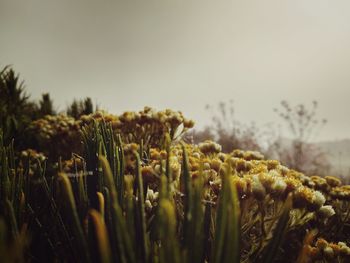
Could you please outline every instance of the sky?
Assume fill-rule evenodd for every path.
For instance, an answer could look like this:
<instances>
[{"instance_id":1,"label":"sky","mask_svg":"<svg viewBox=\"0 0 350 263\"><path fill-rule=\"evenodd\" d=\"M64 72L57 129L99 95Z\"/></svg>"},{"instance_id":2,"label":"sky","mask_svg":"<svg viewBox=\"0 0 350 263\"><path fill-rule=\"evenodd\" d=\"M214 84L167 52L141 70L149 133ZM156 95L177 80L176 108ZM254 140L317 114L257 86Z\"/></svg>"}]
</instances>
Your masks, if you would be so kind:
<instances>
[{"instance_id":1,"label":"sky","mask_svg":"<svg viewBox=\"0 0 350 263\"><path fill-rule=\"evenodd\" d=\"M230 0L98 0L39 0L0 0L0 67L11 64L24 80L28 91L34 99L39 99L42 93L49 92L53 98L57 109L62 111L75 98L91 97L100 107L117 114L127 110L139 110L147 105L159 109L170 108L181 111L187 116L195 120L198 128L210 123L210 115L205 109L206 104L215 105L222 101L234 100L235 118L244 123L255 122L259 125L281 121L272 109L279 106L281 100L288 100L292 105L302 103L310 105L313 100L319 101L318 116L329 121L313 140L332 140L350 137L350 1L346 0Z\"/></svg>"}]
</instances>

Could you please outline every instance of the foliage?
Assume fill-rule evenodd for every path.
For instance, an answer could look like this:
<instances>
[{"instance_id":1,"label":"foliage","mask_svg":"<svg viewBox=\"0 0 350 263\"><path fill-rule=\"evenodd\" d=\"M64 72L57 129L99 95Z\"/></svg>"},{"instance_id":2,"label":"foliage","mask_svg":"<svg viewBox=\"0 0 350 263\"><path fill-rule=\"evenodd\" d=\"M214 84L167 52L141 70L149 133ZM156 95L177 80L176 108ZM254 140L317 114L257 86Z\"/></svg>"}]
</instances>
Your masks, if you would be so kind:
<instances>
[{"instance_id":1,"label":"foliage","mask_svg":"<svg viewBox=\"0 0 350 263\"><path fill-rule=\"evenodd\" d=\"M52 98L51 100L50 95L49 93L44 93L43 95L42 93L42 98L39 102L39 116L37 117L42 117L46 115L56 115L56 111L54 110Z\"/></svg>"},{"instance_id":2,"label":"foliage","mask_svg":"<svg viewBox=\"0 0 350 263\"><path fill-rule=\"evenodd\" d=\"M43 94L41 99L38 103L31 101L29 96L25 91L25 87L23 82L21 82L19 76L11 67L7 66L0 73L0 128L2 128L4 135L4 140L6 144L9 144L12 139L15 139L15 149L25 149L31 145L31 138L28 137L27 129L31 122L46 115L55 115L56 113L53 107L53 102L48 93Z\"/></svg>"},{"instance_id":3,"label":"foliage","mask_svg":"<svg viewBox=\"0 0 350 263\"><path fill-rule=\"evenodd\" d=\"M2 128L4 132L4 141L8 144L14 136L16 138L21 135L26 126L30 123L31 119L31 114L35 109L32 104L28 102L28 95L24 91L24 86L23 82L20 82L19 76L9 67L5 67L0 73L0 128Z\"/></svg>"},{"instance_id":4,"label":"foliage","mask_svg":"<svg viewBox=\"0 0 350 263\"><path fill-rule=\"evenodd\" d=\"M142 144L146 151L151 147L159 147L165 143L166 135L170 135L171 140L175 140L179 137L194 125L193 121L186 118L179 112L170 110L158 111L149 107L145 107L144 109L138 112L133 112L127 111L120 115L113 115L106 112L100 111L87 115L83 115L76 119L62 114L54 116L48 115L40 119L34 121L29 125L27 134L30 139L31 143L29 147L44 153L49 157L50 161L55 161L60 157L69 158L72 152L82 155L81 135L84 126L96 122L100 123L105 122L111 126L114 135L119 134L126 143L133 143Z\"/></svg>"},{"instance_id":5,"label":"foliage","mask_svg":"<svg viewBox=\"0 0 350 263\"><path fill-rule=\"evenodd\" d=\"M91 98L88 97L83 100L74 100L71 105L67 108L67 115L72 117L76 119L78 119L83 115L88 115L93 113L94 111L93 103L92 102Z\"/></svg>"},{"instance_id":6,"label":"foliage","mask_svg":"<svg viewBox=\"0 0 350 263\"><path fill-rule=\"evenodd\" d=\"M257 152L234 151L230 154L223 153L219 144L209 141L199 144L178 143L175 137L167 136L163 143L155 147L145 147L141 144L123 142L124 134L116 134L112 123L105 120L94 119L82 128L84 146L81 155L73 155L72 160L60 161L55 170L47 169L45 159L30 158L31 151L16 158L12 145L0 147L0 218L0 229L4 234L0 248L1 258L10 262L14 260L12 252L16 247L18 260L48 262L56 261L79 262L293 262L300 258L307 262L327 259L346 263L350 256L349 239L350 188L335 177L310 177L281 165L278 161L266 160ZM318 229L314 237L327 239L327 245L322 247L313 241L306 243L303 239L310 229ZM320 249L314 254L314 246Z\"/></svg>"},{"instance_id":7,"label":"foliage","mask_svg":"<svg viewBox=\"0 0 350 263\"><path fill-rule=\"evenodd\" d=\"M350 185L345 185L336 177L309 176L289 168L274 160L266 160L262 154L256 151L244 151L236 148L256 150L261 149L257 143L258 132L254 125L244 129L235 119L232 105L219 104L220 114L213 117L215 129L206 131L224 145L207 140L196 143L185 143L180 139L195 124L180 113L169 109L160 112L148 107L138 112L125 112L120 115L112 115L105 112L92 112L92 100L80 105L77 101L70 109L73 116L55 115L50 97L45 93L39 105L29 101L17 76L11 69L5 68L1 73L0 93L1 113L0 146L0 260L4 262L219 262L350 262ZM311 111L300 105L294 110L284 103L284 112L279 112L294 133L296 141L304 145L298 149L299 158L305 149L309 136L319 122L315 121L316 104ZM33 148L19 152L11 138L22 139L17 135L25 129ZM297 159L303 163L306 159ZM29 123L32 118L39 118Z\"/></svg>"}]
</instances>

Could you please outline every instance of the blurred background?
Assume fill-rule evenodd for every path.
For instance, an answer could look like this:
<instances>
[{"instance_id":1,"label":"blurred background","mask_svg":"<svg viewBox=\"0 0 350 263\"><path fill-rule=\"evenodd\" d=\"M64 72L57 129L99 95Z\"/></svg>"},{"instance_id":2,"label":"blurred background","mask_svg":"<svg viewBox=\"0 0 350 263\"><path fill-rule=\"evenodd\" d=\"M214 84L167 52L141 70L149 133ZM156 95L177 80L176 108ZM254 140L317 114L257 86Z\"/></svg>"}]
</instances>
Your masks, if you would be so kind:
<instances>
[{"instance_id":1,"label":"blurred background","mask_svg":"<svg viewBox=\"0 0 350 263\"><path fill-rule=\"evenodd\" d=\"M34 111L26 111L30 119L39 118L47 114L67 113L75 117L88 112L85 106L93 111L98 107L118 115L127 110L141 110L145 105L161 109L169 108L182 111L186 116L196 121L195 129L187 134L187 139L195 142L209 138L219 141L227 152L237 148L261 151L270 158L277 158L289 165L307 173L332 174L347 177L350 172L350 124L347 117L350 113L349 99L350 67L350 2L345 0L329 1L325 0L261 1L211 0L89 1L0 0L0 70L9 65L14 71L12 82L19 76L17 85L23 80L28 102L36 104Z\"/></svg>"}]
</instances>

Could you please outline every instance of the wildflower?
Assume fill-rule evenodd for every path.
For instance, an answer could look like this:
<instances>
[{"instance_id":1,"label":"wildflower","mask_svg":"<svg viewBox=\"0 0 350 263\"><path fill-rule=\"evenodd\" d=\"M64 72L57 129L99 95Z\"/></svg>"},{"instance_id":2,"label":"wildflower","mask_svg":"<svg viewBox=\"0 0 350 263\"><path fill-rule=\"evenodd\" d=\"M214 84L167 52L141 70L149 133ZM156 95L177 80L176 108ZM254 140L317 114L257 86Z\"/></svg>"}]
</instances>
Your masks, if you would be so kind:
<instances>
[{"instance_id":1,"label":"wildflower","mask_svg":"<svg viewBox=\"0 0 350 263\"><path fill-rule=\"evenodd\" d=\"M326 200L324 196L321 192L317 191L315 191L314 194L312 201L312 202L316 209L320 209L318 208L322 207Z\"/></svg>"},{"instance_id":2,"label":"wildflower","mask_svg":"<svg viewBox=\"0 0 350 263\"><path fill-rule=\"evenodd\" d=\"M192 153L191 157L198 159L200 159L200 153L199 152L195 152L193 153Z\"/></svg>"},{"instance_id":3,"label":"wildflower","mask_svg":"<svg viewBox=\"0 0 350 263\"><path fill-rule=\"evenodd\" d=\"M268 192L270 192L273 184L275 183L275 177L268 173L260 173L259 176L259 180L261 183L265 188Z\"/></svg>"},{"instance_id":4,"label":"wildflower","mask_svg":"<svg viewBox=\"0 0 350 263\"><path fill-rule=\"evenodd\" d=\"M268 160L267 163L267 169L270 170L276 169L280 164L277 160Z\"/></svg>"},{"instance_id":5,"label":"wildflower","mask_svg":"<svg viewBox=\"0 0 350 263\"><path fill-rule=\"evenodd\" d=\"M320 249L316 248L317 247L313 247L309 245L307 247L307 254L311 259L315 260L320 259L321 255L321 253Z\"/></svg>"},{"instance_id":6,"label":"wildflower","mask_svg":"<svg viewBox=\"0 0 350 263\"><path fill-rule=\"evenodd\" d=\"M251 190L253 195L259 200L263 200L265 198L266 194L266 190L262 183L260 182L259 177L258 175L253 175L251 178Z\"/></svg>"},{"instance_id":7,"label":"wildflower","mask_svg":"<svg viewBox=\"0 0 350 263\"><path fill-rule=\"evenodd\" d=\"M328 245L328 243L325 239L319 238L316 242L316 247L322 250L324 250Z\"/></svg>"},{"instance_id":8,"label":"wildflower","mask_svg":"<svg viewBox=\"0 0 350 263\"><path fill-rule=\"evenodd\" d=\"M329 259L333 259L334 257L334 251L330 246L326 246L328 247L324 248L323 252L324 252L325 257Z\"/></svg>"},{"instance_id":9,"label":"wildflower","mask_svg":"<svg viewBox=\"0 0 350 263\"><path fill-rule=\"evenodd\" d=\"M285 176L289 173L290 169L285 166L281 165L280 164L278 168L282 176Z\"/></svg>"},{"instance_id":10,"label":"wildflower","mask_svg":"<svg viewBox=\"0 0 350 263\"><path fill-rule=\"evenodd\" d=\"M342 200L350 200L350 188L349 190L346 186L343 186L339 187L335 187L331 189L330 195L334 198Z\"/></svg>"},{"instance_id":11,"label":"wildflower","mask_svg":"<svg viewBox=\"0 0 350 263\"><path fill-rule=\"evenodd\" d=\"M217 172L215 170L211 169L210 170L206 170L202 172L202 177L203 175L205 184L207 184L211 181L215 180L218 176L217 177Z\"/></svg>"},{"instance_id":12,"label":"wildflower","mask_svg":"<svg viewBox=\"0 0 350 263\"><path fill-rule=\"evenodd\" d=\"M215 170L217 172L219 171L222 164L222 161L219 159L213 159L212 161L211 159L210 165L211 169Z\"/></svg>"},{"instance_id":13,"label":"wildflower","mask_svg":"<svg viewBox=\"0 0 350 263\"><path fill-rule=\"evenodd\" d=\"M156 192L151 189L148 189L146 195L146 199L152 201L150 202L155 202L157 201L159 196L159 192Z\"/></svg>"},{"instance_id":14,"label":"wildflower","mask_svg":"<svg viewBox=\"0 0 350 263\"><path fill-rule=\"evenodd\" d=\"M235 168L237 172L247 172L249 167L248 167L247 163L244 159L230 158L230 162L232 163Z\"/></svg>"},{"instance_id":15,"label":"wildflower","mask_svg":"<svg viewBox=\"0 0 350 263\"><path fill-rule=\"evenodd\" d=\"M251 168L252 170L252 164L244 160L245 159L230 158L230 162L233 168L234 167L235 167L237 172L242 173L250 171Z\"/></svg>"},{"instance_id":16,"label":"wildflower","mask_svg":"<svg viewBox=\"0 0 350 263\"><path fill-rule=\"evenodd\" d=\"M337 178L333 176L325 176L325 179L330 186L332 187L336 187L341 185L341 183L340 179Z\"/></svg>"},{"instance_id":17,"label":"wildflower","mask_svg":"<svg viewBox=\"0 0 350 263\"><path fill-rule=\"evenodd\" d=\"M260 152L254 151L248 151L244 153L243 158L248 161L253 160L263 160L264 158L264 157Z\"/></svg>"},{"instance_id":18,"label":"wildflower","mask_svg":"<svg viewBox=\"0 0 350 263\"><path fill-rule=\"evenodd\" d=\"M160 151L161 160L162 159L166 159L167 157L167 152L164 150Z\"/></svg>"},{"instance_id":19,"label":"wildflower","mask_svg":"<svg viewBox=\"0 0 350 263\"><path fill-rule=\"evenodd\" d=\"M169 162L170 160L170 167L172 174L173 180L177 180L180 176L181 172L181 166L179 162L177 157L175 156L171 156Z\"/></svg>"},{"instance_id":20,"label":"wildflower","mask_svg":"<svg viewBox=\"0 0 350 263\"><path fill-rule=\"evenodd\" d=\"M155 172L152 167L153 166L145 166L141 168L141 172L143 179L145 183L151 183L155 182L157 178L155 176Z\"/></svg>"},{"instance_id":21,"label":"wildflower","mask_svg":"<svg viewBox=\"0 0 350 263\"><path fill-rule=\"evenodd\" d=\"M154 192L152 189L148 189L146 194L145 207L146 211L149 212L151 211L153 207L157 205L159 194L158 192Z\"/></svg>"},{"instance_id":22,"label":"wildflower","mask_svg":"<svg viewBox=\"0 0 350 263\"><path fill-rule=\"evenodd\" d=\"M310 207L313 203L314 198L314 194L312 190L309 188L304 186L300 186L302 187L297 188L294 194L293 203L294 207L298 208L303 207Z\"/></svg>"},{"instance_id":23,"label":"wildflower","mask_svg":"<svg viewBox=\"0 0 350 263\"><path fill-rule=\"evenodd\" d=\"M135 143L131 143L129 144L125 144L123 148L125 154L131 154L136 151L138 151L139 145L138 145Z\"/></svg>"},{"instance_id":24,"label":"wildflower","mask_svg":"<svg viewBox=\"0 0 350 263\"><path fill-rule=\"evenodd\" d=\"M160 152L156 149L152 148L151 150L150 148L150 159L155 160L160 160L161 158Z\"/></svg>"},{"instance_id":25,"label":"wildflower","mask_svg":"<svg viewBox=\"0 0 350 263\"><path fill-rule=\"evenodd\" d=\"M211 168L211 166L209 162L204 162L203 165L203 170L210 170Z\"/></svg>"},{"instance_id":26,"label":"wildflower","mask_svg":"<svg viewBox=\"0 0 350 263\"><path fill-rule=\"evenodd\" d=\"M299 187L301 186L301 182L296 179L291 177L288 177L284 179L285 182L287 186L286 191L289 193L294 191Z\"/></svg>"},{"instance_id":27,"label":"wildflower","mask_svg":"<svg viewBox=\"0 0 350 263\"><path fill-rule=\"evenodd\" d=\"M154 170L156 174L161 175L162 173L161 169L161 165L160 164L156 164L154 167Z\"/></svg>"},{"instance_id":28,"label":"wildflower","mask_svg":"<svg viewBox=\"0 0 350 263\"><path fill-rule=\"evenodd\" d=\"M145 209L147 212L151 212L152 208L152 205L150 201L148 200L146 200L145 203Z\"/></svg>"},{"instance_id":29,"label":"wildflower","mask_svg":"<svg viewBox=\"0 0 350 263\"><path fill-rule=\"evenodd\" d=\"M266 165L265 165L262 163L254 163L254 161L250 162L247 162L246 166L248 166L247 171L250 171L248 172L252 174L263 173L268 173L268 169L267 169Z\"/></svg>"},{"instance_id":30,"label":"wildflower","mask_svg":"<svg viewBox=\"0 0 350 263\"><path fill-rule=\"evenodd\" d=\"M233 150L231 154L233 157L240 158L244 158L244 151L237 149L235 150Z\"/></svg>"},{"instance_id":31,"label":"wildflower","mask_svg":"<svg viewBox=\"0 0 350 263\"><path fill-rule=\"evenodd\" d=\"M129 123L135 120L135 116L136 117L134 112L124 112L122 116L120 116L120 120L125 123Z\"/></svg>"},{"instance_id":32,"label":"wildflower","mask_svg":"<svg viewBox=\"0 0 350 263\"><path fill-rule=\"evenodd\" d=\"M315 188L319 190L326 191L328 191L329 185L327 183L326 179L323 178L318 176L310 176L311 180L315 183Z\"/></svg>"},{"instance_id":33,"label":"wildflower","mask_svg":"<svg viewBox=\"0 0 350 263\"><path fill-rule=\"evenodd\" d=\"M220 152L221 153L218 153L217 157L223 162L225 162L226 158L226 155L225 154Z\"/></svg>"},{"instance_id":34,"label":"wildflower","mask_svg":"<svg viewBox=\"0 0 350 263\"><path fill-rule=\"evenodd\" d=\"M221 189L221 182L222 184L220 177L216 177L214 180L210 181L209 182L210 187L214 192L217 195Z\"/></svg>"},{"instance_id":35,"label":"wildflower","mask_svg":"<svg viewBox=\"0 0 350 263\"><path fill-rule=\"evenodd\" d=\"M277 178L274 182L271 187L273 193L278 196L284 195L285 191L287 187L287 185L285 181L281 178Z\"/></svg>"},{"instance_id":36,"label":"wildflower","mask_svg":"<svg viewBox=\"0 0 350 263\"><path fill-rule=\"evenodd\" d=\"M191 120L185 119L183 123L185 128L189 129L194 127L194 123L195 124L193 120Z\"/></svg>"},{"instance_id":37,"label":"wildflower","mask_svg":"<svg viewBox=\"0 0 350 263\"><path fill-rule=\"evenodd\" d=\"M210 154L217 153L221 152L222 148L221 145L218 144L212 141L208 140L204 142L199 144L199 148L201 152L207 155Z\"/></svg>"},{"instance_id":38,"label":"wildflower","mask_svg":"<svg viewBox=\"0 0 350 263\"><path fill-rule=\"evenodd\" d=\"M248 189L247 185L247 181L244 179L240 177L236 176L234 176L233 180L232 180L237 190L238 194L239 197L241 198L246 195L247 195L247 189Z\"/></svg>"},{"instance_id":39,"label":"wildflower","mask_svg":"<svg viewBox=\"0 0 350 263\"><path fill-rule=\"evenodd\" d=\"M335 213L335 212L332 206L330 205L325 205L321 207L317 212L318 215L322 218L328 218L334 215Z\"/></svg>"},{"instance_id":40,"label":"wildflower","mask_svg":"<svg viewBox=\"0 0 350 263\"><path fill-rule=\"evenodd\" d=\"M339 250L339 254L346 256L350 256L350 248L343 242L338 242Z\"/></svg>"}]
</instances>

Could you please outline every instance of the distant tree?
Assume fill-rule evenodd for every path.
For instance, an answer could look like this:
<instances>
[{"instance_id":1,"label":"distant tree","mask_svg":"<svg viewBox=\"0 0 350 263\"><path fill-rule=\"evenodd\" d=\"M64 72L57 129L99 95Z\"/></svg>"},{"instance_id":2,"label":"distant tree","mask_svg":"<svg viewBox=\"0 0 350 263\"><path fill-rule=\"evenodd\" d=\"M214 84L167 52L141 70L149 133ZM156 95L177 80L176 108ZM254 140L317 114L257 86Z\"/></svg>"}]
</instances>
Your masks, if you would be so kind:
<instances>
[{"instance_id":1,"label":"distant tree","mask_svg":"<svg viewBox=\"0 0 350 263\"><path fill-rule=\"evenodd\" d=\"M3 131L5 144L8 144L12 139L22 135L24 130L28 125L34 116L37 109L37 106L29 101L29 96L25 93L24 88L24 83L19 80L19 75L15 73L13 69L7 66L0 72L0 127Z\"/></svg>"},{"instance_id":2,"label":"distant tree","mask_svg":"<svg viewBox=\"0 0 350 263\"><path fill-rule=\"evenodd\" d=\"M279 159L290 167L308 174L316 173L317 174L326 173L329 169L330 165L324 153L310 141L315 138L314 137L327 122L326 119L321 119L317 117L317 113L318 103L313 100L311 108L307 108L304 104L299 104L293 107L286 101L281 101L281 107L273 110L281 117L291 136L291 143L289 146L281 145L282 141L277 139L274 146L278 153Z\"/></svg>"},{"instance_id":3,"label":"distant tree","mask_svg":"<svg viewBox=\"0 0 350 263\"><path fill-rule=\"evenodd\" d=\"M93 111L93 105L92 101L90 97L87 97L84 101L84 103L83 114L87 115L93 113L94 109Z\"/></svg>"},{"instance_id":4,"label":"distant tree","mask_svg":"<svg viewBox=\"0 0 350 263\"><path fill-rule=\"evenodd\" d=\"M39 102L39 111L40 117L42 117L46 115L55 115L56 113L53 106L53 102L50 97L49 93L44 93L43 95L42 93L42 98Z\"/></svg>"},{"instance_id":5,"label":"distant tree","mask_svg":"<svg viewBox=\"0 0 350 263\"><path fill-rule=\"evenodd\" d=\"M68 115L76 119L79 117L79 107L78 103L74 98L74 100L71 105L67 108L67 115Z\"/></svg>"},{"instance_id":6,"label":"distant tree","mask_svg":"<svg viewBox=\"0 0 350 263\"><path fill-rule=\"evenodd\" d=\"M196 144L200 143L206 140L215 140L215 136L213 133L212 129L208 126L207 125L204 129L200 130L196 129L192 129L189 131L187 131L183 137L184 140L189 143Z\"/></svg>"},{"instance_id":7,"label":"distant tree","mask_svg":"<svg viewBox=\"0 0 350 263\"><path fill-rule=\"evenodd\" d=\"M68 115L77 119L81 116L90 114L94 112L93 108L93 104L91 98L88 97L83 100L79 100L78 102L75 98L71 105L67 108L67 115Z\"/></svg>"},{"instance_id":8,"label":"distant tree","mask_svg":"<svg viewBox=\"0 0 350 263\"><path fill-rule=\"evenodd\" d=\"M195 130L191 133L187 135L187 138L192 137L192 141L197 143L206 139L215 139L222 147L224 152L230 152L235 149L250 150L256 150L261 151L261 148L258 142L260 131L254 123L247 125L241 123L235 118L233 101L232 100L228 102L220 102L217 106L207 105L206 108L211 114L211 124L202 130Z\"/></svg>"}]
</instances>

